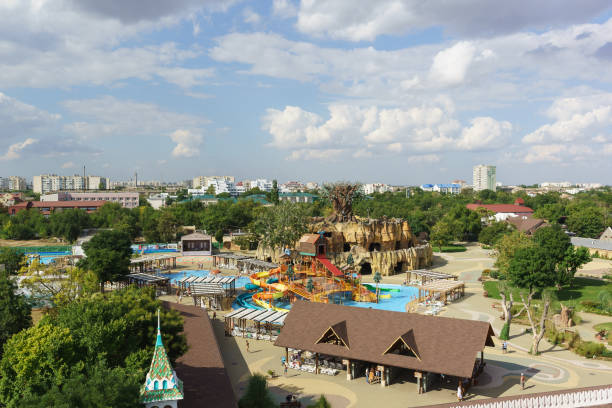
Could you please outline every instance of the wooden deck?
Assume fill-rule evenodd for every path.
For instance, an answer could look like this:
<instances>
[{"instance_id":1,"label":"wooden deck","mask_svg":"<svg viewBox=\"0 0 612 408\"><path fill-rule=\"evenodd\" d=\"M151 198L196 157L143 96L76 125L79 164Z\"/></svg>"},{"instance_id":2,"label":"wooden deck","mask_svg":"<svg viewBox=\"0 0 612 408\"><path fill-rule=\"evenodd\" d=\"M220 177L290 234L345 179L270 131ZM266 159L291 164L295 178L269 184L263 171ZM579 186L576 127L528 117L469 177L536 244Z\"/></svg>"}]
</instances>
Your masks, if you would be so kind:
<instances>
[{"instance_id":1,"label":"wooden deck","mask_svg":"<svg viewBox=\"0 0 612 408\"><path fill-rule=\"evenodd\" d=\"M185 320L184 329L188 345L188 351L176 361L175 367L178 377L183 381L184 387L185 399L179 402L179 407L184 408L218 407L223 408L237 408L237 402L229 378L227 374L215 334L207 312L200 308L168 302L164 302L165 307L179 311Z\"/></svg>"}]
</instances>

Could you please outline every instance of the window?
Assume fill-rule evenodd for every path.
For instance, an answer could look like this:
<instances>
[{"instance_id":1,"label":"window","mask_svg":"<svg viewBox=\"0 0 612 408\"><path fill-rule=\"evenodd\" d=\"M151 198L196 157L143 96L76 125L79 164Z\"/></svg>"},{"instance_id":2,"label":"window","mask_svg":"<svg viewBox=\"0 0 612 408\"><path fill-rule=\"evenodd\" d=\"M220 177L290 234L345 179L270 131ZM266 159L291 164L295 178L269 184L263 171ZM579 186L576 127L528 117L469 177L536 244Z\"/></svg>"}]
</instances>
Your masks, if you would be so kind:
<instances>
[{"instance_id":1,"label":"window","mask_svg":"<svg viewBox=\"0 0 612 408\"><path fill-rule=\"evenodd\" d=\"M164 389L167 389L168 387L167 380L164 380L162 384L162 388Z\"/></svg>"},{"instance_id":2,"label":"window","mask_svg":"<svg viewBox=\"0 0 612 408\"><path fill-rule=\"evenodd\" d=\"M158 390L159 389L159 385L158 381L154 381L154 390Z\"/></svg>"}]
</instances>

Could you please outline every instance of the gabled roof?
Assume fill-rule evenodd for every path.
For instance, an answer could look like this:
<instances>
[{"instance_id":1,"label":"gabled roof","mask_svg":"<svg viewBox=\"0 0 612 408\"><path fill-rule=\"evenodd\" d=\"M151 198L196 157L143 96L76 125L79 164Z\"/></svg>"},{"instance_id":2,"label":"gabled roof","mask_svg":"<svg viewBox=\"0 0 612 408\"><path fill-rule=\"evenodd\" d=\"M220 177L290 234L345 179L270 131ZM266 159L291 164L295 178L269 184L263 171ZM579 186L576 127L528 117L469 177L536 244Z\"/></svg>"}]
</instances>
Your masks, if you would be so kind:
<instances>
[{"instance_id":1,"label":"gabled roof","mask_svg":"<svg viewBox=\"0 0 612 408\"><path fill-rule=\"evenodd\" d=\"M299 242L302 243L307 243L314 244L319 240L321 236L318 234L304 234L301 238Z\"/></svg>"},{"instance_id":2,"label":"gabled roof","mask_svg":"<svg viewBox=\"0 0 612 408\"><path fill-rule=\"evenodd\" d=\"M519 231L523 232L527 232L534 231L541 227L546 226L546 221L542 219L535 218L528 216L518 216L516 217L510 217L506 219L507 222L515 226Z\"/></svg>"},{"instance_id":3,"label":"gabled roof","mask_svg":"<svg viewBox=\"0 0 612 408\"><path fill-rule=\"evenodd\" d=\"M409 331L402 335L397 338L389 347L384 353L385 354L390 353L395 347L400 342L404 344L408 349L412 351L418 360L421 360L416 342L414 336L413 330L411 328Z\"/></svg>"},{"instance_id":4,"label":"gabled roof","mask_svg":"<svg viewBox=\"0 0 612 408\"><path fill-rule=\"evenodd\" d=\"M329 327L321 336L316 343L323 343L325 338L327 338L331 333L335 337L348 349L350 349L346 326L346 321L341 321Z\"/></svg>"},{"instance_id":5,"label":"gabled roof","mask_svg":"<svg viewBox=\"0 0 612 408\"><path fill-rule=\"evenodd\" d=\"M196 232L190 234L182 236L180 240L211 240L211 236L209 235L204 234Z\"/></svg>"},{"instance_id":6,"label":"gabled roof","mask_svg":"<svg viewBox=\"0 0 612 408\"><path fill-rule=\"evenodd\" d=\"M293 305L284 322L283 327L275 345L379 364L435 373L442 373L467 378L471 377L477 353L483 350L485 346L493 346L493 330L488 322L476 321L415 314L302 301L297 301ZM317 343L323 333L341 321L346 328L346 333L337 333L339 337L344 335L350 348L328 343ZM400 339L408 345L420 359L398 354L385 352ZM333 332L339 332L344 329L337 328Z\"/></svg>"}]
</instances>

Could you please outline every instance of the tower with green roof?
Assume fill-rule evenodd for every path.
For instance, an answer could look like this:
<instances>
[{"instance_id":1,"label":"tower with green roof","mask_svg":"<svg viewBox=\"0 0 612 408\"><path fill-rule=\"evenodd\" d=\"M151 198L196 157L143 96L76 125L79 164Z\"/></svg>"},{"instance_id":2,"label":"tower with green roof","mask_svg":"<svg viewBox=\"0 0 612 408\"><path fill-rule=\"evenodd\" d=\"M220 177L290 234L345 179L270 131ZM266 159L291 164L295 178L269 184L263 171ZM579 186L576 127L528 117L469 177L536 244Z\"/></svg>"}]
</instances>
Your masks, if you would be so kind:
<instances>
[{"instance_id":1,"label":"tower with green roof","mask_svg":"<svg viewBox=\"0 0 612 408\"><path fill-rule=\"evenodd\" d=\"M182 400L184 397L182 381L178 378L174 370L171 365L164 347L162 341L160 326L160 319L158 310L158 322L157 335L154 353L150 369L146 377L146 381L140 391L140 401L147 408L177 408L178 400Z\"/></svg>"}]
</instances>

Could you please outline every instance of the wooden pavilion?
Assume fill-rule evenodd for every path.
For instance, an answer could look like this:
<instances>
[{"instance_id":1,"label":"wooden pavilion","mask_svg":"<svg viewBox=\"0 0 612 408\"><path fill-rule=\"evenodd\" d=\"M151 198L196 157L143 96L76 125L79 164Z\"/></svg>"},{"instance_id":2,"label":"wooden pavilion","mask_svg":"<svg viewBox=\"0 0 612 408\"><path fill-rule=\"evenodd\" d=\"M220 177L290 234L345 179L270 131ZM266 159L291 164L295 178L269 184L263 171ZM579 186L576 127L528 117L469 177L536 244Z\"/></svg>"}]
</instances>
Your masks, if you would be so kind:
<instances>
[{"instance_id":1,"label":"wooden pavilion","mask_svg":"<svg viewBox=\"0 0 612 408\"><path fill-rule=\"evenodd\" d=\"M341 361L349 380L364 376L364 372L374 370L383 387L396 379L416 378L418 392L425 391L439 375L453 377L458 381L474 379L482 372L484 365L484 346L493 346L493 330L488 322L448 318L382 310L359 308L330 304L296 301L285 319L283 328L274 345L285 348L285 359L290 362L289 349L298 350L298 356L306 352L315 358L311 372L318 373L331 362L338 368L337 362Z\"/></svg>"},{"instance_id":2,"label":"wooden pavilion","mask_svg":"<svg viewBox=\"0 0 612 408\"><path fill-rule=\"evenodd\" d=\"M235 282L236 278L232 276L208 276L204 277L188 276L175 281L181 291L192 297L195 306L201 307L205 304L208 308L223 309L228 309L233 301L236 294Z\"/></svg>"},{"instance_id":3,"label":"wooden pavilion","mask_svg":"<svg viewBox=\"0 0 612 408\"><path fill-rule=\"evenodd\" d=\"M135 285L139 287L143 287L152 286L156 288L158 294L171 294L171 289L170 278L163 276L154 274L146 273L131 273L126 276L124 281L120 282L120 286L129 285Z\"/></svg>"}]
</instances>

